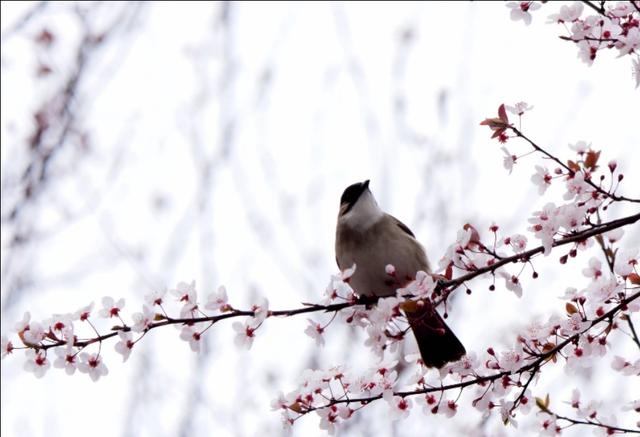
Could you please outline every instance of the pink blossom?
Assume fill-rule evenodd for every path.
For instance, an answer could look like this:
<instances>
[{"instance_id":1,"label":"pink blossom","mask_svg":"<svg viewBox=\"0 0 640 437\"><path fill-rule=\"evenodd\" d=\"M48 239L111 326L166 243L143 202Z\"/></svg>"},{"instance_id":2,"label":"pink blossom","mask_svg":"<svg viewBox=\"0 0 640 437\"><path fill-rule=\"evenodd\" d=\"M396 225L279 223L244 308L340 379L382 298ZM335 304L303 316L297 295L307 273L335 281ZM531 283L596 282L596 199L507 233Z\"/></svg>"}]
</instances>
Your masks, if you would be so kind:
<instances>
[{"instance_id":1,"label":"pink blossom","mask_svg":"<svg viewBox=\"0 0 640 437\"><path fill-rule=\"evenodd\" d=\"M457 361L452 363L448 364L446 369L447 373L451 374L458 375L461 379L467 376L472 376L476 374L476 369L479 367L480 363L475 352L470 351Z\"/></svg>"},{"instance_id":2,"label":"pink blossom","mask_svg":"<svg viewBox=\"0 0 640 437\"><path fill-rule=\"evenodd\" d=\"M501 353L499 360L499 364L501 369L508 371L513 371L518 369L522 365L523 357L521 350L508 350Z\"/></svg>"},{"instance_id":3,"label":"pink blossom","mask_svg":"<svg viewBox=\"0 0 640 437\"><path fill-rule=\"evenodd\" d=\"M387 298L379 298L376 306L370 311L369 318L372 324L376 325L377 323L383 330L385 324L389 322L394 318L400 316L399 307L401 300L395 297L391 297Z\"/></svg>"},{"instance_id":4,"label":"pink blossom","mask_svg":"<svg viewBox=\"0 0 640 437\"><path fill-rule=\"evenodd\" d=\"M194 280L190 284L183 282L179 282L176 287L176 288L172 290L172 294L176 296L180 302L193 304L197 304L197 297L196 284Z\"/></svg>"},{"instance_id":5,"label":"pink blossom","mask_svg":"<svg viewBox=\"0 0 640 437\"><path fill-rule=\"evenodd\" d=\"M517 276L513 275L503 271L499 271L498 275L505 279L505 285L507 289L514 292L518 297L522 297L522 286Z\"/></svg>"},{"instance_id":6,"label":"pink blossom","mask_svg":"<svg viewBox=\"0 0 640 437\"><path fill-rule=\"evenodd\" d=\"M560 227L568 231L578 230L583 224L585 220L586 210L587 210L586 206L578 206L574 204L567 204L558 208L555 222Z\"/></svg>"},{"instance_id":7,"label":"pink blossom","mask_svg":"<svg viewBox=\"0 0 640 437\"><path fill-rule=\"evenodd\" d=\"M198 310L196 284L194 280L190 284L183 282L178 283L175 289L172 290L172 294L178 298L178 301L183 303L183 306L180 311L180 318L196 318Z\"/></svg>"},{"instance_id":8,"label":"pink blossom","mask_svg":"<svg viewBox=\"0 0 640 437\"><path fill-rule=\"evenodd\" d=\"M93 302L81 308L75 312L73 318L74 320L78 320L82 322L88 320L90 316L94 306Z\"/></svg>"},{"instance_id":9,"label":"pink blossom","mask_svg":"<svg viewBox=\"0 0 640 437\"><path fill-rule=\"evenodd\" d=\"M231 308L228 304L228 300L226 288L224 286L220 286L217 291L217 292L209 294L207 304L206 302L205 308L209 310L215 310L226 311Z\"/></svg>"},{"instance_id":10,"label":"pink blossom","mask_svg":"<svg viewBox=\"0 0 640 437\"><path fill-rule=\"evenodd\" d=\"M336 405L332 405L329 407L316 410L321 419L320 422L320 429L327 431L329 435L334 435L336 431L336 425L338 422L339 417L338 408Z\"/></svg>"},{"instance_id":11,"label":"pink blossom","mask_svg":"<svg viewBox=\"0 0 640 437\"><path fill-rule=\"evenodd\" d=\"M561 323L561 333L564 335L569 336L583 332L586 329L590 326L590 323L583 320L582 316L578 313L574 313L567 319Z\"/></svg>"},{"instance_id":12,"label":"pink blossom","mask_svg":"<svg viewBox=\"0 0 640 437\"><path fill-rule=\"evenodd\" d=\"M455 401L451 400L442 403L440 409L439 407L439 412L443 414L448 418L454 417L456 414L458 410L458 406Z\"/></svg>"},{"instance_id":13,"label":"pink blossom","mask_svg":"<svg viewBox=\"0 0 640 437\"><path fill-rule=\"evenodd\" d=\"M614 272L621 276L626 277L635 271L639 261L638 252L640 251L636 248L630 249L619 251L616 255L614 267Z\"/></svg>"},{"instance_id":14,"label":"pink blossom","mask_svg":"<svg viewBox=\"0 0 640 437\"><path fill-rule=\"evenodd\" d=\"M534 217L527 220L533 225L527 229L535 233L536 238L540 239L544 248L544 255L550 255L554 239L552 239L559 228L559 224L557 222L558 209L554 203L548 203L544 206L542 211L538 211L534 213Z\"/></svg>"},{"instance_id":15,"label":"pink blossom","mask_svg":"<svg viewBox=\"0 0 640 437\"><path fill-rule=\"evenodd\" d=\"M102 298L103 308L99 312L99 316L105 318L118 317L120 310L125 306L125 300L122 298L115 302L113 298L109 296L106 296Z\"/></svg>"},{"instance_id":16,"label":"pink blossom","mask_svg":"<svg viewBox=\"0 0 640 437\"><path fill-rule=\"evenodd\" d=\"M515 234L512 236L504 239L504 243L511 245L512 249L517 253L521 253L525 251L527 243L527 239L526 236L519 234Z\"/></svg>"},{"instance_id":17,"label":"pink blossom","mask_svg":"<svg viewBox=\"0 0 640 437\"><path fill-rule=\"evenodd\" d=\"M528 414L531 410L533 406L535 403L534 397L531 391L532 390L527 389L522 395L518 409L524 414Z\"/></svg>"},{"instance_id":18,"label":"pink blossom","mask_svg":"<svg viewBox=\"0 0 640 437\"><path fill-rule=\"evenodd\" d=\"M38 378L42 378L46 372L50 367L50 363L46 355L45 351L37 351L33 349L29 349L26 353L27 357L27 360L24 365L24 369L29 372L32 372Z\"/></svg>"},{"instance_id":19,"label":"pink blossom","mask_svg":"<svg viewBox=\"0 0 640 437\"><path fill-rule=\"evenodd\" d=\"M76 361L77 352L73 346L73 341L69 341L64 347L55 348L55 353L57 357L53 364L55 368L64 369L67 375L73 375L75 372L77 364Z\"/></svg>"},{"instance_id":20,"label":"pink blossom","mask_svg":"<svg viewBox=\"0 0 640 437\"><path fill-rule=\"evenodd\" d=\"M592 350L589 345L581 341L578 346L570 348L567 354L567 361L564 369L567 374L572 374L581 369L585 369L593 367Z\"/></svg>"},{"instance_id":21,"label":"pink blossom","mask_svg":"<svg viewBox=\"0 0 640 437\"><path fill-rule=\"evenodd\" d=\"M46 333L43 325L38 322L31 322L28 326L23 332L23 336L24 342L30 345L35 345L40 343L45 339Z\"/></svg>"},{"instance_id":22,"label":"pink blossom","mask_svg":"<svg viewBox=\"0 0 640 437\"><path fill-rule=\"evenodd\" d=\"M317 323L311 319L307 319L309 323L307 327L304 332L313 339L314 339L318 347L324 346L325 342L323 335L324 329L321 324Z\"/></svg>"},{"instance_id":23,"label":"pink blossom","mask_svg":"<svg viewBox=\"0 0 640 437\"><path fill-rule=\"evenodd\" d=\"M574 144L569 144L569 148L575 151L580 155L581 155L587 152L591 147L591 143L588 143L588 144L584 141L579 141Z\"/></svg>"},{"instance_id":24,"label":"pink blossom","mask_svg":"<svg viewBox=\"0 0 640 437\"><path fill-rule=\"evenodd\" d=\"M599 305L613 297L621 290L623 284L619 284L614 277L607 277L601 276L596 280L592 281L585 290L588 297L588 302L592 305Z\"/></svg>"},{"instance_id":25,"label":"pink blossom","mask_svg":"<svg viewBox=\"0 0 640 437\"><path fill-rule=\"evenodd\" d=\"M602 274L601 263L596 257L592 257L589 262L589 267L582 270L583 275L587 277L595 280L599 278Z\"/></svg>"},{"instance_id":26,"label":"pink blossom","mask_svg":"<svg viewBox=\"0 0 640 437\"><path fill-rule=\"evenodd\" d=\"M164 302L164 297L167 293L167 289L166 288L162 289L153 291L145 296L144 298L146 302L147 303L152 306L157 306L155 305L161 306Z\"/></svg>"},{"instance_id":27,"label":"pink blossom","mask_svg":"<svg viewBox=\"0 0 640 437\"><path fill-rule=\"evenodd\" d=\"M149 329L153 323L155 318L155 312L151 310L151 308L145 304L143 304L143 311L135 313L131 316L134 322L133 331L137 332L141 332L145 331Z\"/></svg>"},{"instance_id":28,"label":"pink blossom","mask_svg":"<svg viewBox=\"0 0 640 437\"><path fill-rule=\"evenodd\" d=\"M17 322L14 327L15 331L19 333L24 332L24 331L29 329L30 321L30 314L29 312L25 312L21 321Z\"/></svg>"},{"instance_id":29,"label":"pink blossom","mask_svg":"<svg viewBox=\"0 0 640 437\"><path fill-rule=\"evenodd\" d=\"M373 352L380 357L382 357L386 348L387 339L384 328L377 325L369 325L366 329L367 338L364 343L367 347L371 348Z\"/></svg>"},{"instance_id":30,"label":"pink blossom","mask_svg":"<svg viewBox=\"0 0 640 437\"><path fill-rule=\"evenodd\" d=\"M247 350L251 348L255 334L255 328L250 324L244 324L240 322L233 322L232 327L236 333L234 341L237 346L246 348Z\"/></svg>"},{"instance_id":31,"label":"pink blossom","mask_svg":"<svg viewBox=\"0 0 640 437\"><path fill-rule=\"evenodd\" d=\"M190 347L193 352L200 352L201 348L201 340L202 334L198 331L197 331L191 326L184 326L181 331L180 336L181 339L188 342Z\"/></svg>"},{"instance_id":32,"label":"pink blossom","mask_svg":"<svg viewBox=\"0 0 640 437\"><path fill-rule=\"evenodd\" d=\"M85 352L80 354L80 361L77 366L78 370L82 373L87 373L95 383L99 378L108 374L108 370L103 361L101 356L97 354L89 354Z\"/></svg>"},{"instance_id":33,"label":"pink blossom","mask_svg":"<svg viewBox=\"0 0 640 437\"><path fill-rule=\"evenodd\" d=\"M580 392L578 388L574 389L573 388L571 401L570 403L572 407L572 408L579 409L580 407Z\"/></svg>"},{"instance_id":34,"label":"pink blossom","mask_svg":"<svg viewBox=\"0 0 640 437\"><path fill-rule=\"evenodd\" d=\"M611 367L615 370L622 373L624 375L630 376L634 375L636 376L640 376L640 359L637 359L633 364L620 356L615 356L612 362Z\"/></svg>"},{"instance_id":35,"label":"pink blossom","mask_svg":"<svg viewBox=\"0 0 640 437\"><path fill-rule=\"evenodd\" d=\"M390 394L384 397L387 402L391 408L391 419L394 420L405 419L409 416L412 405L411 399L406 397L394 396Z\"/></svg>"},{"instance_id":36,"label":"pink blossom","mask_svg":"<svg viewBox=\"0 0 640 437\"><path fill-rule=\"evenodd\" d=\"M633 51L635 53L640 52L640 29L637 27L633 27L628 30L627 35L620 35L618 38L620 45L618 46L619 52L619 56L622 56L628 54Z\"/></svg>"},{"instance_id":37,"label":"pink blossom","mask_svg":"<svg viewBox=\"0 0 640 437\"><path fill-rule=\"evenodd\" d=\"M505 108L512 113L516 115L522 116L525 112L530 110L534 107L522 101L521 102L515 103L514 106L510 106L506 105Z\"/></svg>"},{"instance_id":38,"label":"pink blossom","mask_svg":"<svg viewBox=\"0 0 640 437\"><path fill-rule=\"evenodd\" d=\"M540 4L532 1L523 1L519 2L509 2L505 5L511 9L510 15L512 20L517 21L522 19L527 26L532 22L532 17L529 11L533 11L538 9L542 6Z\"/></svg>"},{"instance_id":39,"label":"pink blossom","mask_svg":"<svg viewBox=\"0 0 640 437\"><path fill-rule=\"evenodd\" d=\"M526 340L531 341L541 341L546 339L549 335L551 330L549 324L545 323L537 322L531 322L525 329L523 336Z\"/></svg>"},{"instance_id":40,"label":"pink blossom","mask_svg":"<svg viewBox=\"0 0 640 437\"><path fill-rule=\"evenodd\" d=\"M539 166L535 166L536 170L536 174L532 175L531 180L534 185L538 187L538 194L543 195L551 184L552 180L552 177L546 167Z\"/></svg>"},{"instance_id":41,"label":"pink blossom","mask_svg":"<svg viewBox=\"0 0 640 437\"><path fill-rule=\"evenodd\" d=\"M560 427L556 422L555 418L551 417L544 415L546 416L542 416L540 424L541 430L540 429L541 435L550 436L560 435L562 429Z\"/></svg>"},{"instance_id":42,"label":"pink blossom","mask_svg":"<svg viewBox=\"0 0 640 437\"><path fill-rule=\"evenodd\" d=\"M120 341L115 345L115 349L117 353L121 354L123 358L123 362L127 361L135 344L132 339L132 335L130 331L124 332L126 331L119 331L118 334Z\"/></svg>"},{"instance_id":43,"label":"pink blossom","mask_svg":"<svg viewBox=\"0 0 640 437\"><path fill-rule=\"evenodd\" d=\"M54 314L52 318L46 321L45 325L48 325L50 330L55 334L62 338L67 339L72 338L74 331L73 318L74 314Z\"/></svg>"},{"instance_id":44,"label":"pink blossom","mask_svg":"<svg viewBox=\"0 0 640 437\"><path fill-rule=\"evenodd\" d=\"M623 228L619 228L608 232L604 234L604 238L605 237L610 241L608 242L614 243L620 240L624 234L624 230Z\"/></svg>"},{"instance_id":45,"label":"pink blossom","mask_svg":"<svg viewBox=\"0 0 640 437\"><path fill-rule=\"evenodd\" d=\"M619 37L622 32L622 28L614 21L607 17L603 17L602 19L604 23L601 27L600 34L600 38L605 39L615 39L619 38Z\"/></svg>"},{"instance_id":46,"label":"pink blossom","mask_svg":"<svg viewBox=\"0 0 640 437\"><path fill-rule=\"evenodd\" d=\"M559 23L568 22L572 22L580 18L583 10L583 4L577 1L569 5L562 5L558 14L553 14L549 16L550 22Z\"/></svg>"},{"instance_id":47,"label":"pink blossom","mask_svg":"<svg viewBox=\"0 0 640 437\"><path fill-rule=\"evenodd\" d=\"M627 1L619 1L614 4L616 5L607 4L608 10L608 14L612 15L616 17L624 17L634 12L634 9L631 3Z\"/></svg>"},{"instance_id":48,"label":"pink blossom","mask_svg":"<svg viewBox=\"0 0 640 437\"><path fill-rule=\"evenodd\" d=\"M583 172L576 172L573 178L568 179L566 185L567 191L563 197L566 200L572 200L577 196L579 200L590 188L588 184L585 181Z\"/></svg>"},{"instance_id":49,"label":"pink blossom","mask_svg":"<svg viewBox=\"0 0 640 437\"><path fill-rule=\"evenodd\" d=\"M516 428L518 425L515 419L515 413L513 413L514 403L512 400L507 402L503 402L500 409L500 413L502 421L505 425L511 425Z\"/></svg>"},{"instance_id":50,"label":"pink blossom","mask_svg":"<svg viewBox=\"0 0 640 437\"><path fill-rule=\"evenodd\" d=\"M248 323L252 325L255 328L259 327L269 315L269 301L265 298L261 298L259 302L252 305L251 309L254 313L253 319L250 319Z\"/></svg>"},{"instance_id":51,"label":"pink blossom","mask_svg":"<svg viewBox=\"0 0 640 437\"><path fill-rule=\"evenodd\" d=\"M511 174L513 169L514 164L516 163L517 159L516 155L512 155L505 146L500 149L504 152L505 156L503 158L503 165L505 169L509 171L509 174Z\"/></svg>"},{"instance_id":52,"label":"pink blossom","mask_svg":"<svg viewBox=\"0 0 640 437\"><path fill-rule=\"evenodd\" d=\"M404 295L423 296L431 296L436 287L437 283L433 278L433 276L423 271L418 271L416 274L416 279L408 284L405 288L397 289L399 298ZM396 301L396 305L400 302Z\"/></svg>"},{"instance_id":53,"label":"pink blossom","mask_svg":"<svg viewBox=\"0 0 640 437\"><path fill-rule=\"evenodd\" d=\"M14 348L14 347L12 343L8 338L6 335L2 335L1 342L1 356L3 360L6 356L7 356L13 352Z\"/></svg>"},{"instance_id":54,"label":"pink blossom","mask_svg":"<svg viewBox=\"0 0 640 437\"><path fill-rule=\"evenodd\" d=\"M320 302L323 304L328 304L332 302L339 297L348 300L355 296L354 292L348 283L343 279L343 275L342 273L338 275L332 275L331 279L325 291L325 298ZM352 273L355 272L355 264L354 264Z\"/></svg>"}]
</instances>

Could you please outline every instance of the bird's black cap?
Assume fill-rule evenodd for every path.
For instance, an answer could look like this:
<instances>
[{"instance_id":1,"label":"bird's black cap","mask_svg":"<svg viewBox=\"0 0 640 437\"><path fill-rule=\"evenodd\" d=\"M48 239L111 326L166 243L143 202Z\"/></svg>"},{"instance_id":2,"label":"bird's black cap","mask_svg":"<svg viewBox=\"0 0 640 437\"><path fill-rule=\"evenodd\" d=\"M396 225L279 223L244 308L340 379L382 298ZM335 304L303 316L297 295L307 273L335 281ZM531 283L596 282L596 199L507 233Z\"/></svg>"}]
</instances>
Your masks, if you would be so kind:
<instances>
[{"instance_id":1,"label":"bird's black cap","mask_svg":"<svg viewBox=\"0 0 640 437\"><path fill-rule=\"evenodd\" d=\"M364 191L368 189L369 184L370 180L365 180L367 181L355 183L346 188L343 193L340 201L341 205L348 205L348 206L344 213L348 212L353 206Z\"/></svg>"}]
</instances>

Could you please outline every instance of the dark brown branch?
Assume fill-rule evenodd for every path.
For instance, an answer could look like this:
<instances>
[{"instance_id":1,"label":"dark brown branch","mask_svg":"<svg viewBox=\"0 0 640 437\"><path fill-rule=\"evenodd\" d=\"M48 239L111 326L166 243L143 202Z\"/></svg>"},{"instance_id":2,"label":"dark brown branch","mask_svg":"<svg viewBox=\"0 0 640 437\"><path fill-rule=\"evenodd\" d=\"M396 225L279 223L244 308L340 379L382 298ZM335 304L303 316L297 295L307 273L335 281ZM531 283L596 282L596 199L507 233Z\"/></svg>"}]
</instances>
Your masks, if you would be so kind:
<instances>
[{"instance_id":1,"label":"dark brown branch","mask_svg":"<svg viewBox=\"0 0 640 437\"><path fill-rule=\"evenodd\" d=\"M599 14L606 17L607 16L605 13L604 7L599 7L594 4L590 1L584 0L582 0L582 3L596 11Z\"/></svg>"},{"instance_id":2,"label":"dark brown branch","mask_svg":"<svg viewBox=\"0 0 640 437\"><path fill-rule=\"evenodd\" d=\"M640 348L640 339L637 333L634 325L630 317L630 315L627 315L626 320L629 326L631 333L632 338L635 344Z\"/></svg>"}]
</instances>

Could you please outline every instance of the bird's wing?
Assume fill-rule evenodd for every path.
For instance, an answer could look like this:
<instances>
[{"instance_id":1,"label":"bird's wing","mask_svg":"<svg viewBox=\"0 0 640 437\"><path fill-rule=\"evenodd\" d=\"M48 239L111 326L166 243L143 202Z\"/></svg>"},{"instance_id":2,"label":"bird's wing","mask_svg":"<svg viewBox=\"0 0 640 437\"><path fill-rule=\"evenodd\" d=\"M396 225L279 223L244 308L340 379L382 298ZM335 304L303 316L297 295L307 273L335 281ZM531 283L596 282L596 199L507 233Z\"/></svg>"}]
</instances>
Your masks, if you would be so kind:
<instances>
[{"instance_id":1,"label":"bird's wing","mask_svg":"<svg viewBox=\"0 0 640 437\"><path fill-rule=\"evenodd\" d=\"M393 221L401 230L415 239L415 235L413 233L406 225L396 218L390 215L389 216Z\"/></svg>"}]
</instances>

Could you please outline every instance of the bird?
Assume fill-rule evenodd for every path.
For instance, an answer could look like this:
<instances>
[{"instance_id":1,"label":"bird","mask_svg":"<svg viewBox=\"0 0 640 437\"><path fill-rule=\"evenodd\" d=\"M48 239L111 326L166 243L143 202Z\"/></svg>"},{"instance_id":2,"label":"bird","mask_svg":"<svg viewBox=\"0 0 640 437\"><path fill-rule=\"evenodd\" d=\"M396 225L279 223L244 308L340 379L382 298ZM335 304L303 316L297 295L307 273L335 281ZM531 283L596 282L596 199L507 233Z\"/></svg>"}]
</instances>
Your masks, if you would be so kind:
<instances>
[{"instance_id":1,"label":"bird","mask_svg":"<svg viewBox=\"0 0 640 437\"><path fill-rule=\"evenodd\" d=\"M361 296L376 297L395 296L397 288L402 288L415 279L417 272L422 271L431 274L430 266L424 249L407 226L391 215L383 212L369 188L369 180L348 185L341 197L336 229L335 250L337 264L341 271L351 268L355 263L356 269L348 281L355 293ZM447 363L457 361L467 353L463 345L430 302L423 300L424 306L401 305L416 339L422 360L426 367L442 368ZM392 276L385 270L390 263L395 269Z\"/></svg>"}]
</instances>

